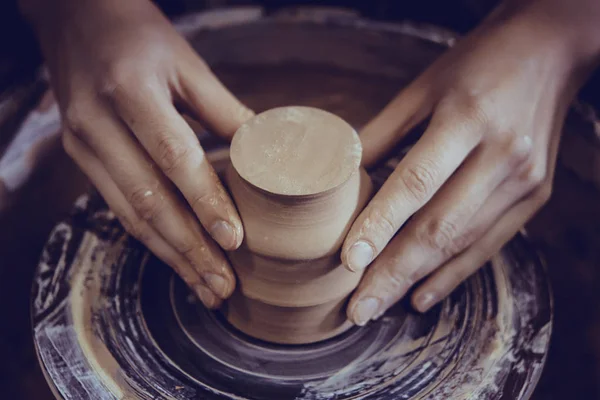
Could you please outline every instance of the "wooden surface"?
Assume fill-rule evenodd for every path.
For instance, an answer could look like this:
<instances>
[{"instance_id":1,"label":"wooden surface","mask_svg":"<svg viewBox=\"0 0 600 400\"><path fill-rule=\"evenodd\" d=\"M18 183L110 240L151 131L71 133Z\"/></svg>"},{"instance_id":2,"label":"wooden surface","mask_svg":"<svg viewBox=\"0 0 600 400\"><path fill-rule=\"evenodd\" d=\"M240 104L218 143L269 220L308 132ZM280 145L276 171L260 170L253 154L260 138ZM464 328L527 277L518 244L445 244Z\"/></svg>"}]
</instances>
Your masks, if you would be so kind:
<instances>
[{"instance_id":1,"label":"wooden surface","mask_svg":"<svg viewBox=\"0 0 600 400\"><path fill-rule=\"evenodd\" d=\"M591 125L579 124L564 139L556 175L554 193L551 200L529 225L530 236L546 254L555 297L555 328L548 362L534 399L600 399L600 289L600 191L593 182L599 178L595 167L600 160L600 142ZM0 358L8 361L0 364L0 386L6 399L51 399L39 370L31 344L29 308L31 277L42 247L52 226L65 215L76 195L88 189L86 181L65 156L57 141L49 144L52 150L23 188L11 195L12 202L0 214L0 343ZM393 95L397 87L384 78L378 81L353 78L350 86L345 75L333 77L321 69L310 69L293 81L263 68L250 73L256 78L250 80L234 68L221 68L220 74L228 85L243 98L257 94L256 82L283 87L295 91L300 99L319 95L322 99L318 106L335 111L342 92L355 102L356 113L343 117L365 121ZM286 100L286 91L267 91L262 94L265 108L280 104ZM305 81L322 80L316 93L308 88ZM369 109L364 108L365 99L369 99Z\"/></svg>"}]
</instances>

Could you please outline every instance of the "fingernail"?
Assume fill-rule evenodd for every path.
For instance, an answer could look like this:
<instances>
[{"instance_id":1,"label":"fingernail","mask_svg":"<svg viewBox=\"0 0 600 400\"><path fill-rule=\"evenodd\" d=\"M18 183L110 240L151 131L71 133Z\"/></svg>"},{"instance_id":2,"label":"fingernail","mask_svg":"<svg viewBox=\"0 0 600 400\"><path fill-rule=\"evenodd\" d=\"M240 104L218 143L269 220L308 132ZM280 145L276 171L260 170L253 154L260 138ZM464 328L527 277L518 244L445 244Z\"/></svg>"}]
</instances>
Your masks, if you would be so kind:
<instances>
[{"instance_id":1,"label":"fingernail","mask_svg":"<svg viewBox=\"0 0 600 400\"><path fill-rule=\"evenodd\" d=\"M364 270L371 262L374 255L372 247L367 243L363 241L358 241L350 247L346 257L347 261L347 267L351 270L357 272Z\"/></svg>"},{"instance_id":2,"label":"fingernail","mask_svg":"<svg viewBox=\"0 0 600 400\"><path fill-rule=\"evenodd\" d=\"M353 318L356 325L360 326L364 326L370 320L374 317L379 310L381 303L379 299L372 297L368 297L359 301L355 307L353 314Z\"/></svg>"},{"instance_id":3,"label":"fingernail","mask_svg":"<svg viewBox=\"0 0 600 400\"><path fill-rule=\"evenodd\" d=\"M432 293L424 293L417 297L417 298L415 302L416 304L416 308L421 312L425 312L429 310L437 301L437 297Z\"/></svg>"},{"instance_id":4,"label":"fingernail","mask_svg":"<svg viewBox=\"0 0 600 400\"><path fill-rule=\"evenodd\" d=\"M210 229L210 233L212 237L223 249L228 250L234 250L236 243L236 236L231 224L221 220L214 223Z\"/></svg>"},{"instance_id":5,"label":"fingernail","mask_svg":"<svg viewBox=\"0 0 600 400\"><path fill-rule=\"evenodd\" d=\"M216 297L211 290L206 287L202 285L198 285L195 287L195 291L198 296L203 303L207 308L213 308L217 303L217 299Z\"/></svg>"},{"instance_id":6,"label":"fingernail","mask_svg":"<svg viewBox=\"0 0 600 400\"><path fill-rule=\"evenodd\" d=\"M217 294L220 298L226 298L229 294L229 285L227 280L223 277L219 275L212 273L208 273L203 277L206 282L213 292Z\"/></svg>"},{"instance_id":7,"label":"fingernail","mask_svg":"<svg viewBox=\"0 0 600 400\"><path fill-rule=\"evenodd\" d=\"M384 315L386 310L384 309L382 309L378 311L372 319L374 320L378 320Z\"/></svg>"}]
</instances>

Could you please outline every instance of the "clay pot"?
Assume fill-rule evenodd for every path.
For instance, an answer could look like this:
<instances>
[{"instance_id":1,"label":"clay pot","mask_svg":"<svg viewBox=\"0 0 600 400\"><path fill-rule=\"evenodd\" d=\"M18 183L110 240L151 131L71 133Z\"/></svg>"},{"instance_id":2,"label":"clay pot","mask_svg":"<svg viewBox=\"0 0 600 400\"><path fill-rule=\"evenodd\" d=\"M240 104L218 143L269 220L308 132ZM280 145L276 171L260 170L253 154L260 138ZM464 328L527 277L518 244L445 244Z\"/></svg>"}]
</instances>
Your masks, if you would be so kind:
<instances>
[{"instance_id":1,"label":"clay pot","mask_svg":"<svg viewBox=\"0 0 600 400\"><path fill-rule=\"evenodd\" d=\"M245 236L243 244L237 251L228 254L238 279L238 288L223 310L230 323L247 334L266 341L291 344L316 342L335 336L351 327L345 312L346 300L361 279L361 274L348 271L340 262L339 250L352 223L371 195L372 185L368 175L360 166L362 148L356 131L339 117L319 109L304 107L283 107L270 110L256 116L241 127L233 138L231 149L231 162L225 179L243 221Z\"/></svg>"}]
</instances>

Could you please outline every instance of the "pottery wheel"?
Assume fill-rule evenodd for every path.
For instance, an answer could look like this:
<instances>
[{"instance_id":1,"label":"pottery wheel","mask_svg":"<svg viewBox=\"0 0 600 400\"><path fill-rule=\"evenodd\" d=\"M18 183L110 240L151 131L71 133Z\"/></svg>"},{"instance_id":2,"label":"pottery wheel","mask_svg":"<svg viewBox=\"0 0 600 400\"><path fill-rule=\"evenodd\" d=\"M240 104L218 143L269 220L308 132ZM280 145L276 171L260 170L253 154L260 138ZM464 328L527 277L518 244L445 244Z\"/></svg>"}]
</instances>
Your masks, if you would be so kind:
<instances>
[{"instance_id":1,"label":"pottery wheel","mask_svg":"<svg viewBox=\"0 0 600 400\"><path fill-rule=\"evenodd\" d=\"M36 276L32 308L35 343L41 365L57 397L68 399L149 399L162 398L185 399L387 399L522 399L530 396L541 373L549 343L552 323L552 304L543 264L523 233L519 234L492 259L443 302L424 315L413 311L406 301L400 302L380 319L362 328L355 327L338 337L311 345L283 346L258 341L234 330L219 313L206 310L174 273L125 232L100 198L93 194L79 199L70 218L55 228L45 248ZM401 148L389 159L370 172L376 185L381 185L407 148ZM228 160L228 149L203 141L218 171Z\"/></svg>"},{"instance_id":2,"label":"pottery wheel","mask_svg":"<svg viewBox=\"0 0 600 400\"><path fill-rule=\"evenodd\" d=\"M368 398L380 399L453 398L503 398L501 394L511 393L510 398L528 397L543 367L551 330L550 298L542 264L523 236L519 235L490 262L440 305L426 314L414 313L406 303L400 303L379 320L324 342L305 346L283 346L260 342L234 330L219 313L206 310L172 271L125 234L113 215L98 196L80 198L70 220L57 226L46 248L39 271L34 303L35 338L40 359L51 382L64 398L86 398L83 394L91 389L101 399L171 397L181 399L335 399ZM379 185L397 162L391 160L372 173ZM227 160L227 150L211 153L218 160Z\"/></svg>"}]
</instances>

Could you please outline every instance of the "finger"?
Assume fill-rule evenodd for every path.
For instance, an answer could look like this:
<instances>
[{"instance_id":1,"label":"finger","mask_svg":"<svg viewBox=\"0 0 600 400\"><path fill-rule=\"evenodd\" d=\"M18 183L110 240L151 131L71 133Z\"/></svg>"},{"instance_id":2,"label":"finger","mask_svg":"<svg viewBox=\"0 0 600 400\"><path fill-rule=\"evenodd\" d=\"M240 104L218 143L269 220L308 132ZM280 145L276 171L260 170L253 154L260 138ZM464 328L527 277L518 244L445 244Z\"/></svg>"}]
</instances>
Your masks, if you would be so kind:
<instances>
[{"instance_id":1,"label":"finger","mask_svg":"<svg viewBox=\"0 0 600 400\"><path fill-rule=\"evenodd\" d=\"M542 154L541 160L532 165L526 165L515 174L518 179L506 183L496 190L505 192L493 197L476 216L481 225L492 226L482 237L465 252L443 266L425 281L415 292L412 297L412 303L417 310L425 312L451 293L462 282L475 272L508 242L535 213L549 200L551 193L551 179L555 168L562 124L558 123L553 128L553 133L540 144L540 148L549 148L548 154ZM511 194L527 191L530 187L536 187L532 194L514 204L503 203L501 199L509 199ZM556 121L562 121L564 117L559 115Z\"/></svg>"},{"instance_id":2,"label":"finger","mask_svg":"<svg viewBox=\"0 0 600 400\"><path fill-rule=\"evenodd\" d=\"M484 129L483 123L470 115L463 116L440 111L435 114L428 129L423 136L400 162L383 186L353 224L342 248L342 261L347 268L353 271L363 270L375 259L410 216L424 206L461 164L479 142Z\"/></svg>"},{"instance_id":3,"label":"finger","mask_svg":"<svg viewBox=\"0 0 600 400\"><path fill-rule=\"evenodd\" d=\"M413 294L412 303L417 310L424 312L428 310L451 293L464 281L474 273L497 253L522 227L537 211L548 198L548 190L544 187L533 196L520 202L502 216L495 225L466 251L443 266L428 278Z\"/></svg>"},{"instance_id":4,"label":"finger","mask_svg":"<svg viewBox=\"0 0 600 400\"><path fill-rule=\"evenodd\" d=\"M194 115L215 133L224 138L230 140L239 127L250 118L254 116L254 112L241 103L218 79L206 64L196 58L183 66L180 72L179 80L176 91L181 100Z\"/></svg>"},{"instance_id":5,"label":"finger","mask_svg":"<svg viewBox=\"0 0 600 400\"><path fill-rule=\"evenodd\" d=\"M368 167L374 164L404 138L408 132L427 117L431 112L433 101L427 77L421 77L404 89L372 120L362 129L360 135L363 148L362 164Z\"/></svg>"},{"instance_id":6,"label":"finger","mask_svg":"<svg viewBox=\"0 0 600 400\"><path fill-rule=\"evenodd\" d=\"M141 91L129 90L125 87L117 89L112 93L112 99L115 110L125 122L157 165L181 192L198 217L201 223L219 245L226 250L234 250L241 244L243 237L242 223L234 205L209 162L194 132L174 107L168 94L157 86L147 85Z\"/></svg>"},{"instance_id":7,"label":"finger","mask_svg":"<svg viewBox=\"0 0 600 400\"><path fill-rule=\"evenodd\" d=\"M207 307L213 308L219 305L220 301L206 285L200 276L188 262L179 254L147 223L138 217L104 167L86 144L80 141L71 134L65 133L63 137L63 142L66 150L94 185L127 231L146 246L153 254L174 269L177 273L198 296Z\"/></svg>"},{"instance_id":8,"label":"finger","mask_svg":"<svg viewBox=\"0 0 600 400\"><path fill-rule=\"evenodd\" d=\"M496 145L478 149L463 165L459 170L425 207L420 210L401 233L391 242L367 272L351 301L349 310L353 320L364 323L384 311L404 296L413 285L471 244L487 229L492 221L477 221L476 215L492 193L497 197L499 193L496 190L515 168L526 160L530 152L531 140L527 137L500 146ZM360 305L361 299L376 298L378 306L372 315L367 315ZM518 199L518 195L503 193L501 200L503 209Z\"/></svg>"},{"instance_id":9,"label":"finger","mask_svg":"<svg viewBox=\"0 0 600 400\"><path fill-rule=\"evenodd\" d=\"M227 298L232 293L235 283L234 276L223 254L215 243L201 229L196 219L162 173L153 167L152 162L121 121L107 110L101 110L99 114L86 118L78 133L79 137L90 146L117 186L140 218L147 222L180 254L197 270L213 291L222 299Z\"/></svg>"},{"instance_id":10,"label":"finger","mask_svg":"<svg viewBox=\"0 0 600 400\"><path fill-rule=\"evenodd\" d=\"M434 267L424 267L421 272L416 275L414 283L428 275L433 271L438 270L455 258L461 257L462 252L469 251L469 248L478 240L486 234L499 219L504 214L512 207L523 199L523 189L519 189L513 182L507 182L502 185L493 192L478 212L471 218L470 223L455 243L457 243L451 251L447 251L447 255L436 260ZM426 310L439 301L428 292L426 295L412 296L413 305L417 310L422 311ZM405 290L402 294L402 297L406 294Z\"/></svg>"},{"instance_id":11,"label":"finger","mask_svg":"<svg viewBox=\"0 0 600 400\"><path fill-rule=\"evenodd\" d=\"M482 219L474 218L485 204L499 203L498 207L490 207L495 212L500 212L519 200L527 190L526 185L517 185L505 182L510 180L515 170L519 171L528 160L532 150L532 139L528 136L517 136L501 142L487 143L473 153L424 208L419 210L406 227L403 236L396 241L399 248L413 247L419 250L422 262L403 272L415 281L419 280L449 258L464 250L474 239L473 235L488 227L482 226ZM505 189L497 190L502 185ZM401 257L401 250L397 255Z\"/></svg>"}]
</instances>

